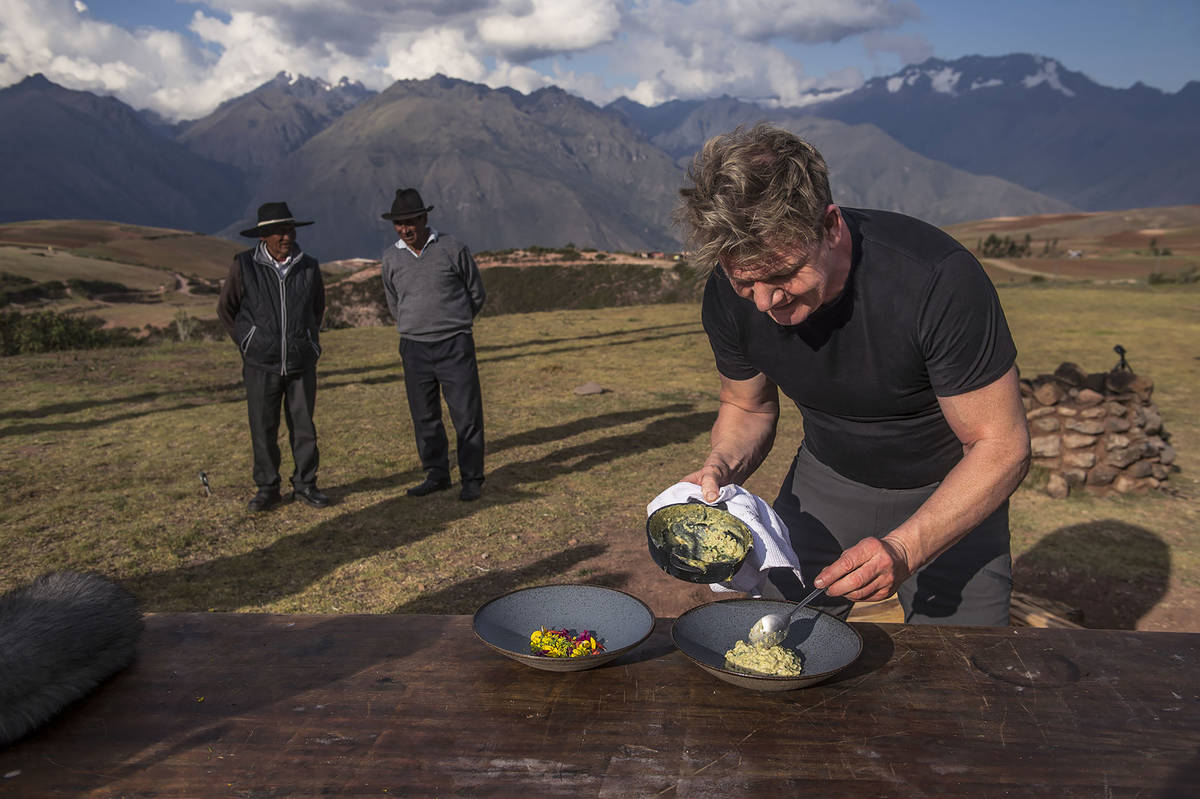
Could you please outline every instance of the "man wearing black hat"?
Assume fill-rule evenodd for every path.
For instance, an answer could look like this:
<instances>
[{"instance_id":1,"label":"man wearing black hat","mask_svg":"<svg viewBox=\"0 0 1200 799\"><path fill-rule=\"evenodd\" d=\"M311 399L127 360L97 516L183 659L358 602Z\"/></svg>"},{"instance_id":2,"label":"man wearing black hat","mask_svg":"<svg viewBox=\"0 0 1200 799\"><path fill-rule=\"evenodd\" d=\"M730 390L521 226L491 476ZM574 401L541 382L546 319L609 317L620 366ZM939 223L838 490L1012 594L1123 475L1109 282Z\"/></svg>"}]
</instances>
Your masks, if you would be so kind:
<instances>
[{"instance_id":1,"label":"man wearing black hat","mask_svg":"<svg viewBox=\"0 0 1200 799\"><path fill-rule=\"evenodd\" d=\"M236 255L218 301L218 315L242 356L254 460L253 475L258 490L247 506L252 511L266 511L281 501L279 431L281 402L284 409L295 468L292 478L293 496L315 507L327 507L330 499L317 488L318 450L313 415L316 391L316 364L320 355L319 332L326 306L323 281L317 260L301 251L296 242L296 228L313 222L297 222L284 202L271 202L259 207L257 224L240 235L259 239L259 245Z\"/></svg>"},{"instance_id":2,"label":"man wearing black hat","mask_svg":"<svg viewBox=\"0 0 1200 799\"><path fill-rule=\"evenodd\" d=\"M445 398L457 436L457 458L461 481L460 499L467 502L479 499L483 481L484 432L481 394L472 328L474 318L481 310L486 296L478 268L468 248L453 237L428 227L428 213L434 206L426 206L415 188L398 189L390 212L381 215L393 223L399 240L382 254L382 278L388 304L400 335L399 349L404 367L406 390L419 456L427 478L407 491L410 496L424 496L450 487L448 441L441 415L441 395Z\"/></svg>"}]
</instances>

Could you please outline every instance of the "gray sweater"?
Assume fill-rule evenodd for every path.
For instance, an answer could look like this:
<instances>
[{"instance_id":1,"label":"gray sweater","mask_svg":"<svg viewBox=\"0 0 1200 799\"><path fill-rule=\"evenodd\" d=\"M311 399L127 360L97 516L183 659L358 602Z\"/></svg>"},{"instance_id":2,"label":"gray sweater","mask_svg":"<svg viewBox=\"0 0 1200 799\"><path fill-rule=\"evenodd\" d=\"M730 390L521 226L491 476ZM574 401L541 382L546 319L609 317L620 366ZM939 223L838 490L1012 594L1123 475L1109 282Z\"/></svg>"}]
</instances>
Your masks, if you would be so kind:
<instances>
[{"instance_id":1,"label":"gray sweater","mask_svg":"<svg viewBox=\"0 0 1200 799\"><path fill-rule=\"evenodd\" d=\"M437 341L449 338L459 333L471 331L473 319L482 309L485 299L485 292L478 267L468 248L449 235L438 234L426 244L419 257L406 248L388 247L382 255L382 279L389 308L401 337L417 341Z\"/></svg>"}]
</instances>

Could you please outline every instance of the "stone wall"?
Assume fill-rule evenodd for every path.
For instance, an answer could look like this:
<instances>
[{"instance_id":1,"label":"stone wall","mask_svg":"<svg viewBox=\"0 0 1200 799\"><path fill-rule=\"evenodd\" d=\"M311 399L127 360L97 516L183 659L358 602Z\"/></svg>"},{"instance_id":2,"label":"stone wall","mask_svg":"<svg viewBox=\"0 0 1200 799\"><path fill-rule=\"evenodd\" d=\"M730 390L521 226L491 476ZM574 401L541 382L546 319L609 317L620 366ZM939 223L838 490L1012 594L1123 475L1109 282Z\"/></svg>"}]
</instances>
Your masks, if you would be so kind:
<instances>
[{"instance_id":1,"label":"stone wall","mask_svg":"<svg viewBox=\"0 0 1200 799\"><path fill-rule=\"evenodd\" d=\"M1030 429L1033 464L1049 470L1046 492L1055 498L1067 497L1072 490L1101 494L1134 492L1163 487L1176 456L1152 399L1153 381L1122 368L1102 373L1085 373L1074 363L1064 362L1053 374L1020 380L1022 399Z\"/></svg>"}]
</instances>

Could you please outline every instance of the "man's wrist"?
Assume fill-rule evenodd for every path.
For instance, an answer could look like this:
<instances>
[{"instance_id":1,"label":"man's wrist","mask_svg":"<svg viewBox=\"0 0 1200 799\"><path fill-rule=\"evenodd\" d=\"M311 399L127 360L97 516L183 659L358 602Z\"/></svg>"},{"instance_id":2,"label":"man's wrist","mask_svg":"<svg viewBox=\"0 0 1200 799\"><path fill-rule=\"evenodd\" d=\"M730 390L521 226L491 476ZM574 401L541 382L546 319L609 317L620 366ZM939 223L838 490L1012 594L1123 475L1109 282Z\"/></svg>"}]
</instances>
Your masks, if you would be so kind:
<instances>
[{"instance_id":1,"label":"man's wrist","mask_svg":"<svg viewBox=\"0 0 1200 799\"><path fill-rule=\"evenodd\" d=\"M898 535L894 531L880 539L881 543L888 549L894 559L904 566L909 574L914 573L922 564L917 548L906 541L904 536Z\"/></svg>"}]
</instances>

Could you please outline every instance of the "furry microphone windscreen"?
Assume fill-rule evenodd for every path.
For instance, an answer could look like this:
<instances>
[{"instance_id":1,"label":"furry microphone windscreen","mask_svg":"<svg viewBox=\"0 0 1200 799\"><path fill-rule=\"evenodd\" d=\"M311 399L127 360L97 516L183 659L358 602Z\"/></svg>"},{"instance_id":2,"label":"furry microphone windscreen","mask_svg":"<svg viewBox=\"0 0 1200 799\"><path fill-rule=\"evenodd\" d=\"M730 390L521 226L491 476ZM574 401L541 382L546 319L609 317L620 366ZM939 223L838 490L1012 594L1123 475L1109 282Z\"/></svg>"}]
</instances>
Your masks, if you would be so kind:
<instances>
[{"instance_id":1,"label":"furry microphone windscreen","mask_svg":"<svg viewBox=\"0 0 1200 799\"><path fill-rule=\"evenodd\" d=\"M136 597L116 583L99 575L58 571L38 578L31 584L0 596L0 747L8 745L44 724L68 705L93 691L100 683L128 665L135 656L136 641L144 626Z\"/></svg>"}]
</instances>

